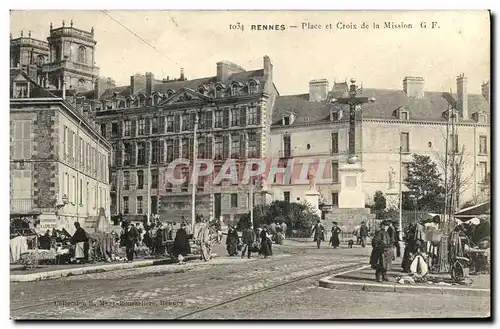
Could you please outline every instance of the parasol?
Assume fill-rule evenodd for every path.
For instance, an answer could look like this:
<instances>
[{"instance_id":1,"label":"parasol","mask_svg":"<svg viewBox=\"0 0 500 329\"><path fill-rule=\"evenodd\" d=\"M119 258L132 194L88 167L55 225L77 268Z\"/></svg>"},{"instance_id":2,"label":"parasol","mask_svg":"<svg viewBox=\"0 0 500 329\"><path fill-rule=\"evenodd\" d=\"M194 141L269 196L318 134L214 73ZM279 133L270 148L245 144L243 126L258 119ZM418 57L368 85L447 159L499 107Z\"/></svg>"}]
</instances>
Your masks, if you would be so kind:
<instances>
[{"instance_id":1,"label":"parasol","mask_svg":"<svg viewBox=\"0 0 500 329\"><path fill-rule=\"evenodd\" d=\"M475 217L465 222L467 224L478 225L482 222L481 221L479 218Z\"/></svg>"}]
</instances>

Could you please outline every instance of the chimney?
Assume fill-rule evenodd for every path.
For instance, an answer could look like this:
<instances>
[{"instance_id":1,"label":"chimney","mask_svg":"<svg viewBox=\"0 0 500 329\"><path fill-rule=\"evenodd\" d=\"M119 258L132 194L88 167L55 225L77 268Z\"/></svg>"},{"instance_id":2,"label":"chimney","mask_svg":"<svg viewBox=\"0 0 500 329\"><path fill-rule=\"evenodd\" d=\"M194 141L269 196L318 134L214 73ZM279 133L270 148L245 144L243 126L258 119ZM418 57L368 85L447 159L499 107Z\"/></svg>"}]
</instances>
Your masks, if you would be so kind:
<instances>
[{"instance_id":1,"label":"chimney","mask_svg":"<svg viewBox=\"0 0 500 329\"><path fill-rule=\"evenodd\" d=\"M489 102L490 102L490 83L488 80L487 82L482 84L481 87L483 97Z\"/></svg>"},{"instance_id":2,"label":"chimney","mask_svg":"<svg viewBox=\"0 0 500 329\"><path fill-rule=\"evenodd\" d=\"M408 97L415 98L423 98L424 96L424 78L420 77L412 77L408 76L404 78L403 83L403 90L407 95Z\"/></svg>"},{"instance_id":3,"label":"chimney","mask_svg":"<svg viewBox=\"0 0 500 329\"><path fill-rule=\"evenodd\" d=\"M266 54L263 58L263 62L264 76L270 78L272 82L272 80L273 74L272 76L273 70L273 66L270 59Z\"/></svg>"},{"instance_id":4,"label":"chimney","mask_svg":"<svg viewBox=\"0 0 500 329\"><path fill-rule=\"evenodd\" d=\"M103 95L107 88L108 83L107 79L100 77L99 76L96 80L94 90L94 95L95 99L98 99Z\"/></svg>"},{"instance_id":5,"label":"chimney","mask_svg":"<svg viewBox=\"0 0 500 329\"><path fill-rule=\"evenodd\" d=\"M467 83L467 78L462 72L462 74L458 76L456 80L457 84L457 107L459 112L461 113L462 119L467 119L469 118L468 111L468 104Z\"/></svg>"},{"instance_id":6,"label":"chimney","mask_svg":"<svg viewBox=\"0 0 500 329\"><path fill-rule=\"evenodd\" d=\"M181 68L180 71L180 80L182 81L186 80L184 74L184 68Z\"/></svg>"},{"instance_id":7,"label":"chimney","mask_svg":"<svg viewBox=\"0 0 500 329\"><path fill-rule=\"evenodd\" d=\"M232 74L241 72L245 72L244 68L234 63L227 61L222 61L217 63L217 81L224 83L228 82L229 78Z\"/></svg>"},{"instance_id":8,"label":"chimney","mask_svg":"<svg viewBox=\"0 0 500 329\"><path fill-rule=\"evenodd\" d=\"M131 90L131 94L136 94L140 91L146 88L146 77L140 74L136 74L133 76L131 76L130 81Z\"/></svg>"},{"instance_id":9,"label":"chimney","mask_svg":"<svg viewBox=\"0 0 500 329\"><path fill-rule=\"evenodd\" d=\"M150 96L153 90L154 84L154 74L150 72L147 72L146 75L146 93Z\"/></svg>"},{"instance_id":10,"label":"chimney","mask_svg":"<svg viewBox=\"0 0 500 329\"><path fill-rule=\"evenodd\" d=\"M316 80L311 80L309 83L309 101L317 102L322 101L326 101L327 97L328 97L329 83L327 79L318 79Z\"/></svg>"}]
</instances>

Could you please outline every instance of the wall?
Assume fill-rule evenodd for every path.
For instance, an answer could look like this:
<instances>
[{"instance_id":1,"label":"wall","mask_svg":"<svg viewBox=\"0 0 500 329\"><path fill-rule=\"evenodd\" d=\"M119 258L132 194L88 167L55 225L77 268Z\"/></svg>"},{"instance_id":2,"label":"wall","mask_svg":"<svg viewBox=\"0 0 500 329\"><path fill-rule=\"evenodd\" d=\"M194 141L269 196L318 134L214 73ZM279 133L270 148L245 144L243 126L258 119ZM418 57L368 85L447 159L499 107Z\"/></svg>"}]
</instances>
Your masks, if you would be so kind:
<instances>
[{"instance_id":1,"label":"wall","mask_svg":"<svg viewBox=\"0 0 500 329\"><path fill-rule=\"evenodd\" d=\"M60 146L58 154L59 154L60 163L58 167L58 173L60 184L58 192L60 202L65 190L63 185L65 173L69 179L69 186L72 202L61 209L60 214L66 216L77 216L80 218L85 218L89 216L97 216L99 211L99 207L104 207L106 217L110 219L110 188L108 168L109 151L106 145L96 140L94 136L82 127L78 129L78 122L63 111L59 111L59 117L58 128L59 132L57 142ZM104 172L98 166L96 175L90 171L86 171L86 165L85 151L83 161L85 165L81 166L78 160L79 154L79 138L81 137L85 146L87 142L98 151L103 157L104 162L103 166ZM76 146L75 152L76 160L74 161L68 160L64 155L63 138L65 125L70 130L75 132ZM76 196L74 191L73 176L79 186L80 179L82 183L82 195L80 203L80 190L78 186Z\"/></svg>"}]
</instances>

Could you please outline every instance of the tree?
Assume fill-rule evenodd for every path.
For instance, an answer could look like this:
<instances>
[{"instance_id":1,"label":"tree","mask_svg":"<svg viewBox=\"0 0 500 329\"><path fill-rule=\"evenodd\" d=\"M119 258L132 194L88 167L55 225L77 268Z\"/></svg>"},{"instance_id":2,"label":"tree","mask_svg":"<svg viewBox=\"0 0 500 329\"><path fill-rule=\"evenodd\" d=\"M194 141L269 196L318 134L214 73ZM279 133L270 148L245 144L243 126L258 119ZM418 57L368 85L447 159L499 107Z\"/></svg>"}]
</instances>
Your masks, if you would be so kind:
<instances>
[{"instance_id":1,"label":"tree","mask_svg":"<svg viewBox=\"0 0 500 329\"><path fill-rule=\"evenodd\" d=\"M437 154L437 160L440 171L444 174L446 171L448 174L446 180L447 182L448 197L447 204L450 208L452 204L456 204L454 208L458 209L460 204L461 197L466 190L470 187L473 176L473 172L467 175L463 172L466 166L465 149L465 145L462 145L461 152L453 152L448 154L448 159L445 155ZM451 208L447 211L450 213L456 210Z\"/></svg>"},{"instance_id":2,"label":"tree","mask_svg":"<svg viewBox=\"0 0 500 329\"><path fill-rule=\"evenodd\" d=\"M413 154L413 158L409 165L409 170L407 182L407 186L409 190L409 198L416 201L417 209L421 210L441 213L444 206L444 189L442 182L441 174L439 173L437 164L431 160L429 156Z\"/></svg>"},{"instance_id":3,"label":"tree","mask_svg":"<svg viewBox=\"0 0 500 329\"><path fill-rule=\"evenodd\" d=\"M310 204L304 202L302 203L292 203L278 200L273 202L268 206L264 206L258 205L253 208L253 227L259 227L263 224L270 224L273 222L277 222L284 221L290 230L294 229L305 232L309 234L313 226L319 218ZM250 222L250 212L241 217L237 224L237 229L240 230Z\"/></svg>"},{"instance_id":4,"label":"tree","mask_svg":"<svg viewBox=\"0 0 500 329\"><path fill-rule=\"evenodd\" d=\"M374 203L372 207L377 219L380 218L383 213L384 213L387 206L387 202L384 193L381 191L376 191L373 198Z\"/></svg>"}]
</instances>

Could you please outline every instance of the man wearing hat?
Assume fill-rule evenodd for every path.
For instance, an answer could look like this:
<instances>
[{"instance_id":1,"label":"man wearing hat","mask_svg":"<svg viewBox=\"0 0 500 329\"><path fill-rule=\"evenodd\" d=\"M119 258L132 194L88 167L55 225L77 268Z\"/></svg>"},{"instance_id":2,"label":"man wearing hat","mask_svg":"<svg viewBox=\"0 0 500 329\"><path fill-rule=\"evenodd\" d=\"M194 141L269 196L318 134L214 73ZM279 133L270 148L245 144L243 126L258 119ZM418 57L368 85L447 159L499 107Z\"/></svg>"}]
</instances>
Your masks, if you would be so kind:
<instances>
[{"instance_id":1,"label":"man wearing hat","mask_svg":"<svg viewBox=\"0 0 500 329\"><path fill-rule=\"evenodd\" d=\"M366 224L365 221L363 221L359 229L359 235L361 240L361 244L364 249L366 245L366 241L369 231L369 229Z\"/></svg>"},{"instance_id":2,"label":"man wearing hat","mask_svg":"<svg viewBox=\"0 0 500 329\"><path fill-rule=\"evenodd\" d=\"M379 230L375 232L375 234L372 240L372 246L373 248L370 259L370 264L372 268L376 270L375 277L376 275L376 282L389 281L387 275L387 271L392 269L393 249L393 241L387 231L390 225L390 220L383 220Z\"/></svg>"},{"instance_id":3,"label":"man wearing hat","mask_svg":"<svg viewBox=\"0 0 500 329\"><path fill-rule=\"evenodd\" d=\"M324 241L324 231L325 231L320 219L318 219L312 230L312 234L314 237L314 242L316 242L318 250L320 247L321 241Z\"/></svg>"}]
</instances>

